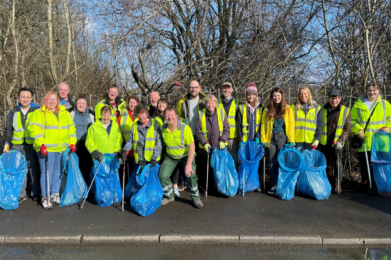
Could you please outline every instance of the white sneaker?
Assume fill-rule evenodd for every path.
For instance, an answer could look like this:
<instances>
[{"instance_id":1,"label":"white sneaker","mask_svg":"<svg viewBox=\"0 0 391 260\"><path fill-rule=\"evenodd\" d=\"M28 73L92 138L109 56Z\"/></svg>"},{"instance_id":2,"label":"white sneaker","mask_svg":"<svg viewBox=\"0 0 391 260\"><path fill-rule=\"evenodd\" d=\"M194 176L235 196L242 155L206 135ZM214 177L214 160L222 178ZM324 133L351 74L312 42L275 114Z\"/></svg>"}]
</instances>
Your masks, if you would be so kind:
<instances>
[{"instance_id":1,"label":"white sneaker","mask_svg":"<svg viewBox=\"0 0 391 260\"><path fill-rule=\"evenodd\" d=\"M60 198L59 193L57 193L55 194L50 196L50 200L57 204L60 204Z\"/></svg>"},{"instance_id":2,"label":"white sneaker","mask_svg":"<svg viewBox=\"0 0 391 260\"><path fill-rule=\"evenodd\" d=\"M268 194L274 195L276 192L276 185L272 186L272 187L268 192Z\"/></svg>"},{"instance_id":3,"label":"white sneaker","mask_svg":"<svg viewBox=\"0 0 391 260\"><path fill-rule=\"evenodd\" d=\"M52 208L52 204L50 203L46 197L42 199L42 205L44 209L50 209Z\"/></svg>"}]
</instances>

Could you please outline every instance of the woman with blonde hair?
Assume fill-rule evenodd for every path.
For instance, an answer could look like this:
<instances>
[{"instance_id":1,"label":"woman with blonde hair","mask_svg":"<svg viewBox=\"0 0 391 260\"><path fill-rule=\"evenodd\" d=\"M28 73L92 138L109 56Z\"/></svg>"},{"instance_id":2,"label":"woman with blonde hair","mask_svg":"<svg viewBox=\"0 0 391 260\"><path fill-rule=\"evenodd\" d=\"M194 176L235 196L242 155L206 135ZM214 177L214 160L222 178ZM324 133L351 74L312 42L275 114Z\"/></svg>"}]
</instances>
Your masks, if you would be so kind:
<instances>
[{"instance_id":1,"label":"woman with blonde hair","mask_svg":"<svg viewBox=\"0 0 391 260\"><path fill-rule=\"evenodd\" d=\"M34 147L38 155L41 171L40 181L42 194L42 205L44 209L48 209L52 208L51 200L60 205L60 197L59 192L61 181L60 165L62 153L67 147L71 148L72 152L75 152L77 139L75 125L69 113L64 106L60 105L60 101L57 93L50 91L44 96L42 109L34 110L28 129L31 133L31 137L34 138Z\"/></svg>"},{"instance_id":2,"label":"woman with blonde hair","mask_svg":"<svg viewBox=\"0 0 391 260\"><path fill-rule=\"evenodd\" d=\"M296 148L301 152L306 149L310 149L312 144L315 144L313 148L316 148L315 138L315 134L317 125L317 117L319 109L319 105L314 101L312 100L312 96L310 91L308 87L303 86L298 89L298 102L291 106L295 116L295 136L294 141L296 144Z\"/></svg>"}]
</instances>

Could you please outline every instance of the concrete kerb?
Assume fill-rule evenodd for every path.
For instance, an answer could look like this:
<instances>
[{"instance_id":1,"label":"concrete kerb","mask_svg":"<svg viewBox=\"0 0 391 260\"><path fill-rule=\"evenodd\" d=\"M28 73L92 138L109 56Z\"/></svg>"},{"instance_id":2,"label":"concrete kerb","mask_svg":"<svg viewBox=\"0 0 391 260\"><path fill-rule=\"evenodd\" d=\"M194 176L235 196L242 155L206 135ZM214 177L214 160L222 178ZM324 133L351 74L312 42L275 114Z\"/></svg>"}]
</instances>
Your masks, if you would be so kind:
<instances>
[{"instance_id":1,"label":"concrete kerb","mask_svg":"<svg viewBox=\"0 0 391 260\"><path fill-rule=\"evenodd\" d=\"M299 236L256 236L242 235L244 236L240 236L240 243L243 244L295 244L322 245L322 238L319 236L305 236L307 237Z\"/></svg>"},{"instance_id":2,"label":"concrete kerb","mask_svg":"<svg viewBox=\"0 0 391 260\"><path fill-rule=\"evenodd\" d=\"M363 243L363 239L357 238L323 238L323 245L362 245Z\"/></svg>"},{"instance_id":3,"label":"concrete kerb","mask_svg":"<svg viewBox=\"0 0 391 260\"><path fill-rule=\"evenodd\" d=\"M177 234L179 235L161 235L160 238L160 243L183 244L239 244L239 236L223 235L181 235Z\"/></svg>"},{"instance_id":4,"label":"concrete kerb","mask_svg":"<svg viewBox=\"0 0 391 260\"><path fill-rule=\"evenodd\" d=\"M122 236L84 236L82 240L82 244L91 244L112 243L159 243L159 239L160 235L156 234L157 235L144 235Z\"/></svg>"},{"instance_id":5,"label":"concrete kerb","mask_svg":"<svg viewBox=\"0 0 391 260\"><path fill-rule=\"evenodd\" d=\"M3 244L4 244L5 238L6 237L0 237L0 245Z\"/></svg>"},{"instance_id":6,"label":"concrete kerb","mask_svg":"<svg viewBox=\"0 0 391 260\"><path fill-rule=\"evenodd\" d=\"M4 240L4 244L56 244L70 244L79 245L81 241L82 236L78 236L60 237L5 237Z\"/></svg>"}]
</instances>

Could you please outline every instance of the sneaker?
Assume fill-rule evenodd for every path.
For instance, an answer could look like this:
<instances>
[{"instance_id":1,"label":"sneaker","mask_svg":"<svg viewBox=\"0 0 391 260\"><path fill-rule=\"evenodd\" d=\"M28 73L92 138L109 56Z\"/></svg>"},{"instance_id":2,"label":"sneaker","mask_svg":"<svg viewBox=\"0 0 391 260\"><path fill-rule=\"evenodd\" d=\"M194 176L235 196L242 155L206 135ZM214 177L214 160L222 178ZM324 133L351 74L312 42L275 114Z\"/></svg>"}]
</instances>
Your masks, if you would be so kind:
<instances>
[{"instance_id":1,"label":"sneaker","mask_svg":"<svg viewBox=\"0 0 391 260\"><path fill-rule=\"evenodd\" d=\"M174 197L180 197L180 195L178 187L174 187Z\"/></svg>"},{"instance_id":2,"label":"sneaker","mask_svg":"<svg viewBox=\"0 0 391 260\"><path fill-rule=\"evenodd\" d=\"M175 200L175 199L173 196L171 199L163 198L161 205L165 205L169 203L170 202L176 201Z\"/></svg>"},{"instance_id":3,"label":"sneaker","mask_svg":"<svg viewBox=\"0 0 391 260\"><path fill-rule=\"evenodd\" d=\"M25 198L18 198L18 204L22 204L20 203L24 201L27 200L27 197L23 197Z\"/></svg>"},{"instance_id":4,"label":"sneaker","mask_svg":"<svg viewBox=\"0 0 391 260\"><path fill-rule=\"evenodd\" d=\"M50 196L50 200L57 204L60 204L60 198L59 193L57 193L55 194Z\"/></svg>"},{"instance_id":5,"label":"sneaker","mask_svg":"<svg viewBox=\"0 0 391 260\"><path fill-rule=\"evenodd\" d=\"M258 188L254 191L258 192L262 192L262 189L260 188Z\"/></svg>"},{"instance_id":6,"label":"sneaker","mask_svg":"<svg viewBox=\"0 0 391 260\"><path fill-rule=\"evenodd\" d=\"M193 203L196 208L198 208L198 209L203 207L203 204L201 200L199 199L195 200L194 199Z\"/></svg>"},{"instance_id":7,"label":"sneaker","mask_svg":"<svg viewBox=\"0 0 391 260\"><path fill-rule=\"evenodd\" d=\"M51 201L50 203L46 197L42 199L42 205L44 209L51 209L52 207Z\"/></svg>"},{"instance_id":8,"label":"sneaker","mask_svg":"<svg viewBox=\"0 0 391 260\"><path fill-rule=\"evenodd\" d=\"M273 195L276 193L276 185L272 186L272 187L268 192L268 194Z\"/></svg>"},{"instance_id":9,"label":"sneaker","mask_svg":"<svg viewBox=\"0 0 391 260\"><path fill-rule=\"evenodd\" d=\"M182 191L185 190L185 186L183 184L179 184L181 185L178 185L178 191Z\"/></svg>"}]
</instances>

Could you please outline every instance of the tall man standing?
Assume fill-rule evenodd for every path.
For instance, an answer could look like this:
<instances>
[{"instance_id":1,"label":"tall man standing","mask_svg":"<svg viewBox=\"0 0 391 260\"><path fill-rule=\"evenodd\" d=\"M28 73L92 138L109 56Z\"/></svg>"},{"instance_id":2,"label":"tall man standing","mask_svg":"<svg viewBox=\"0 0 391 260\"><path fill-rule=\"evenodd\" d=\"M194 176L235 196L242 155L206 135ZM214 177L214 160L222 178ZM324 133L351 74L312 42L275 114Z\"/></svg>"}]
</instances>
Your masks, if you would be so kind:
<instances>
[{"instance_id":1,"label":"tall man standing","mask_svg":"<svg viewBox=\"0 0 391 260\"><path fill-rule=\"evenodd\" d=\"M341 190L341 183L343 174L342 159L342 152L345 142L349 136L351 128L351 118L350 109L341 104L341 90L331 90L329 93L329 102L321 107L317 119L317 126L315 136L315 140L312 146L316 148L320 141L319 150L326 156L327 165L332 163L334 167L334 171L335 187L334 192L336 193ZM331 177L331 169L327 168L327 173L330 181ZM339 170L339 180L337 175Z\"/></svg>"},{"instance_id":2,"label":"tall man standing","mask_svg":"<svg viewBox=\"0 0 391 260\"><path fill-rule=\"evenodd\" d=\"M232 97L233 89L232 84L226 81L222 86L221 90L223 94L220 98L218 102L218 107L224 110L227 117L230 128L230 135L227 141L228 145L227 144L227 149L233 158L236 169L238 166L238 146L237 133L236 116L239 106L239 100Z\"/></svg>"},{"instance_id":3,"label":"tall man standing","mask_svg":"<svg viewBox=\"0 0 391 260\"><path fill-rule=\"evenodd\" d=\"M104 95L104 99L99 102L95 107L95 117L97 120L101 118L101 116L100 112L102 108L102 107L107 106L110 108L111 112L111 120L117 121L117 117L122 109L126 108L126 105L124 101L118 96L119 92L119 88L115 85L111 85L108 89L106 94Z\"/></svg>"},{"instance_id":4,"label":"tall man standing","mask_svg":"<svg viewBox=\"0 0 391 260\"><path fill-rule=\"evenodd\" d=\"M28 164L28 175L31 180L32 184L31 197L32 195L33 200L38 200L41 193L40 188L40 181L39 179L40 173L37 154L33 147L33 139L30 132L27 129L32 112L39 108L39 106L31 102L33 97L33 90L26 88L21 88L19 91L19 102L18 106L14 107L8 115L6 120L5 139L4 152L9 153L11 143L12 145L12 150L20 151L25 157ZM28 177L26 176L21 192L18 198L19 203L27 199L26 195L27 181Z\"/></svg>"},{"instance_id":5,"label":"tall man standing","mask_svg":"<svg viewBox=\"0 0 391 260\"><path fill-rule=\"evenodd\" d=\"M69 93L70 91L68 84L64 82L62 82L58 84L57 88L61 105L65 107L67 109L74 106L74 103Z\"/></svg>"},{"instance_id":6,"label":"tall man standing","mask_svg":"<svg viewBox=\"0 0 391 260\"><path fill-rule=\"evenodd\" d=\"M157 108L157 104L159 99L160 99L160 96L158 92L154 91L149 94L149 102L150 104L148 106L149 112L149 116L151 117L155 116L155 112Z\"/></svg>"}]
</instances>

